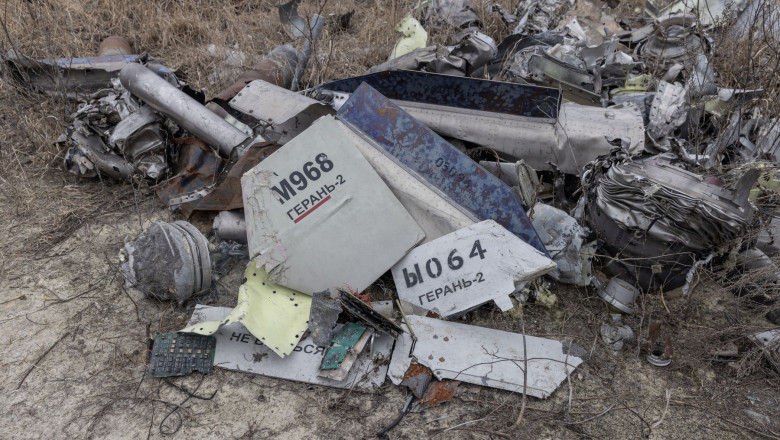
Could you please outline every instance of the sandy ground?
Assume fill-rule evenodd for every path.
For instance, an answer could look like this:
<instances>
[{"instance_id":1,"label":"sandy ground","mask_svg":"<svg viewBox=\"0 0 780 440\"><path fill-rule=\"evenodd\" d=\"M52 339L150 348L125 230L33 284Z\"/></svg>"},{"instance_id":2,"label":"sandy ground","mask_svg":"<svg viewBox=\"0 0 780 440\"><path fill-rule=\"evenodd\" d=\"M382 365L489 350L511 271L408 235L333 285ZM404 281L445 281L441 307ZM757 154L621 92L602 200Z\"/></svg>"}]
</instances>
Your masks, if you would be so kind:
<instances>
[{"instance_id":1,"label":"sandy ground","mask_svg":"<svg viewBox=\"0 0 780 440\"><path fill-rule=\"evenodd\" d=\"M199 374L167 381L143 375L147 336L183 328L195 303L183 307L146 298L135 289L125 289L117 269L119 248L157 219L172 221L180 216L167 210L146 185L140 187L74 177L61 169L61 151L51 145L66 124L62 103L44 98L24 98L0 80L0 304L0 439L76 438L333 439L370 437L395 419L409 392L388 382L374 394L326 388L219 369L206 377ZM593 291L553 285L558 301L552 308L532 303L524 309L527 334L576 343L585 349L584 361L548 400L528 399L521 423L514 426L522 405L522 395L463 384L452 401L418 414L408 414L389 434L390 438L485 439L493 438L578 439L582 438L721 439L780 439L780 376L765 363L745 335L772 326L762 318L762 312L718 285L716 277L705 274L691 296L646 296L640 314L625 319L638 335L647 336L649 322L662 322L674 341L675 354L671 366L661 369L648 364L636 344L616 353L598 338L598 327L609 319L609 310ZM470 324L521 332L519 317L484 307L468 317ZM203 304L233 307L243 268L241 263L219 281L220 294L200 299ZM165 61L177 54L175 34L138 31L135 40L147 43ZM732 341L740 348L740 356L728 363L710 353ZM209 232L213 214L197 214L192 221L205 233ZM208 26L192 24L204 37L186 50L204 50ZM395 38L391 33L382 46L369 38L369 46L383 54ZM192 69L195 85L204 86L208 71ZM338 52L348 57L363 50ZM192 67L202 58L187 58Z\"/></svg>"}]
</instances>

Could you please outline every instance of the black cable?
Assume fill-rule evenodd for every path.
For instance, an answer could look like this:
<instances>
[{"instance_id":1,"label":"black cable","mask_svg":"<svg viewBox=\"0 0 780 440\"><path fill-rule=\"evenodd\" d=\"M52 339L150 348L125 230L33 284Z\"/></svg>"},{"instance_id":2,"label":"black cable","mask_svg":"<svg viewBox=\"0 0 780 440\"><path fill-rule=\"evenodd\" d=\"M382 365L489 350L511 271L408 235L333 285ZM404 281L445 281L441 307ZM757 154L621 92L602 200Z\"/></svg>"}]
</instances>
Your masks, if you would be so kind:
<instances>
[{"instance_id":1,"label":"black cable","mask_svg":"<svg viewBox=\"0 0 780 440\"><path fill-rule=\"evenodd\" d=\"M386 434L395 427L411 409L411 403L415 400L413 396L410 396L397 418L387 426L381 430L373 436L367 437L363 437L363 440L376 439L389 440L389 436Z\"/></svg>"},{"instance_id":2,"label":"black cable","mask_svg":"<svg viewBox=\"0 0 780 440\"><path fill-rule=\"evenodd\" d=\"M183 423L181 414L177 411L191 398L202 400L211 400L215 397L217 390L209 397L199 396L195 394L203 382L205 375L201 375L201 379L195 388L192 392L181 386L177 385L172 382L168 378L164 378L164 382L188 395L180 404L168 404L171 405L175 405L175 408L168 413L162 420L159 426L159 430L162 435L173 435L179 431ZM178 418L176 428L170 431L164 430L164 423L172 414L176 414Z\"/></svg>"}]
</instances>

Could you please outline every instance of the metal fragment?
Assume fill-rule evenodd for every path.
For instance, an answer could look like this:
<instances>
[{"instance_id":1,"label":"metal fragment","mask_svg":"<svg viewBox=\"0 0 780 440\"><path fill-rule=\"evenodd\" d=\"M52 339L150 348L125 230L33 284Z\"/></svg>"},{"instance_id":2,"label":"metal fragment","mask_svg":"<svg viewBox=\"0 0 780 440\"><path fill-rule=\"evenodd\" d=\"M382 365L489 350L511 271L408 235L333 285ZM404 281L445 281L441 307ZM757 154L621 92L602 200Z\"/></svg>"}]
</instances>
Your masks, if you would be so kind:
<instances>
[{"instance_id":1,"label":"metal fragment","mask_svg":"<svg viewBox=\"0 0 780 440\"><path fill-rule=\"evenodd\" d=\"M414 304L445 317L456 315L492 300L504 312L514 306L508 296L516 290L516 285L522 284L546 273L555 268L554 262L492 220L486 220L449 234L415 248L393 266L392 273L400 300Z\"/></svg>"},{"instance_id":2,"label":"metal fragment","mask_svg":"<svg viewBox=\"0 0 780 440\"><path fill-rule=\"evenodd\" d=\"M349 130L330 116L320 118L305 131L244 175L242 179L244 206L247 221L250 257L259 255L258 264L264 267L274 282L308 294L327 289L334 293L340 288L360 292L376 280L417 243L424 238L422 231L358 150L348 134ZM342 249L334 259L334 249Z\"/></svg>"},{"instance_id":3,"label":"metal fragment","mask_svg":"<svg viewBox=\"0 0 780 440\"><path fill-rule=\"evenodd\" d=\"M126 89L154 108L167 116L196 136L208 144L218 149L223 157L229 157L232 150L246 141L249 137L231 124L207 109L195 100L157 75L151 70L140 64L133 63L123 67L120 73L120 80Z\"/></svg>"},{"instance_id":4,"label":"metal fragment","mask_svg":"<svg viewBox=\"0 0 780 440\"><path fill-rule=\"evenodd\" d=\"M545 249L514 193L502 182L390 101L368 85L363 83L338 112L338 117L382 147L400 162L415 171L461 206L470 210L481 219L492 219L546 255Z\"/></svg>"},{"instance_id":5,"label":"metal fragment","mask_svg":"<svg viewBox=\"0 0 780 440\"><path fill-rule=\"evenodd\" d=\"M124 261L121 268L127 284L140 290L149 296L165 300L174 299L183 302L193 295L206 291L211 287L212 271L208 240L192 225L183 221L169 223L157 221L144 231L136 240L125 244L123 252Z\"/></svg>"},{"instance_id":6,"label":"metal fragment","mask_svg":"<svg viewBox=\"0 0 780 440\"><path fill-rule=\"evenodd\" d=\"M340 290L339 296L342 306L345 310L372 328L380 332L388 335L396 339L403 333L403 329L394 322L375 310L369 305L362 300L346 290Z\"/></svg>"},{"instance_id":7,"label":"metal fragment","mask_svg":"<svg viewBox=\"0 0 780 440\"><path fill-rule=\"evenodd\" d=\"M243 210L229 210L220 212L215 217L213 223L213 227L217 241L231 241L243 244L247 244L246 223Z\"/></svg>"},{"instance_id":8,"label":"metal fragment","mask_svg":"<svg viewBox=\"0 0 780 440\"><path fill-rule=\"evenodd\" d=\"M591 263L592 257L584 243L587 234L580 224L572 217L562 210L543 203L536 203L531 212L532 222L542 241L556 264L557 268L549 273L551 277L563 283L585 286L590 284L591 274Z\"/></svg>"},{"instance_id":9,"label":"metal fragment","mask_svg":"<svg viewBox=\"0 0 780 440\"><path fill-rule=\"evenodd\" d=\"M314 292L312 296L312 302L309 321L309 327L311 331L312 338L317 345L322 346L326 346L331 343L333 329L335 328L338 318L342 311L339 299L331 297L329 291L325 290L326 291Z\"/></svg>"},{"instance_id":10,"label":"metal fragment","mask_svg":"<svg viewBox=\"0 0 780 440\"><path fill-rule=\"evenodd\" d=\"M253 335L264 343L280 357L284 357L292 353L307 329L311 302L311 296L272 283L263 269L252 259L245 272L245 281L240 288L236 307L226 318L220 321L201 322L183 329L179 332L211 335L218 331L221 326L239 322Z\"/></svg>"},{"instance_id":11,"label":"metal fragment","mask_svg":"<svg viewBox=\"0 0 780 440\"><path fill-rule=\"evenodd\" d=\"M429 368L437 379L453 379L478 385L525 393L532 397L547 398L583 360L571 353L566 354L562 342L513 333L418 316L409 315L408 319L417 337L415 343L407 332L398 338L388 372L388 376L394 384L401 384L414 356L419 364ZM523 384L523 370L517 366L524 364L523 355L524 339L527 353L527 388Z\"/></svg>"},{"instance_id":12,"label":"metal fragment","mask_svg":"<svg viewBox=\"0 0 780 440\"><path fill-rule=\"evenodd\" d=\"M594 276L591 279L596 288L599 295L603 300L621 312L629 314L634 314L635 310L633 306L636 300L641 294L637 288L628 282L619 278L611 278L606 287L601 284Z\"/></svg>"}]
</instances>

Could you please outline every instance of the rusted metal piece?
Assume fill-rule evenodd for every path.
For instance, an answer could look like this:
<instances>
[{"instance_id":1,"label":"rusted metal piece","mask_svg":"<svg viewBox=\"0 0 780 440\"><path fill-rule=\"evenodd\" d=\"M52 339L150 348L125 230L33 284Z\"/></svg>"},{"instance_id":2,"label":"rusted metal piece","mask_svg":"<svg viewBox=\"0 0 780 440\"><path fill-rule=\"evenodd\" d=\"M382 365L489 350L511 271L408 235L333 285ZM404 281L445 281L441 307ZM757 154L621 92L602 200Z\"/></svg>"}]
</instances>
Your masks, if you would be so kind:
<instances>
[{"instance_id":1,"label":"rusted metal piece","mask_svg":"<svg viewBox=\"0 0 780 440\"><path fill-rule=\"evenodd\" d=\"M648 337L645 346L647 353L646 358L649 363L657 367L664 367L672 363L673 351L671 338L668 332L662 335L660 322L655 322L650 325Z\"/></svg>"},{"instance_id":2,"label":"rusted metal piece","mask_svg":"<svg viewBox=\"0 0 780 440\"><path fill-rule=\"evenodd\" d=\"M100 45L98 51L98 56L106 56L129 55L133 54L132 48L129 42L124 37L113 35L103 40Z\"/></svg>"},{"instance_id":3,"label":"rusted metal piece","mask_svg":"<svg viewBox=\"0 0 780 440\"><path fill-rule=\"evenodd\" d=\"M178 170L174 176L161 184L156 191L157 195L172 209L177 207L186 201L201 198L213 190L217 183L217 179L224 167L224 160L211 148L202 141L193 137L187 138L177 138L173 140L175 144L180 146L179 151Z\"/></svg>"},{"instance_id":4,"label":"rusted metal piece","mask_svg":"<svg viewBox=\"0 0 780 440\"><path fill-rule=\"evenodd\" d=\"M273 143L256 143L248 151L220 177L214 190L199 201L183 204L180 209L184 215L189 216L193 210L210 211L219 211L243 208L243 204L241 184L241 177L249 170L281 147Z\"/></svg>"},{"instance_id":5,"label":"rusted metal piece","mask_svg":"<svg viewBox=\"0 0 780 440\"><path fill-rule=\"evenodd\" d=\"M423 410L451 400L457 389L461 381L451 380L434 380L431 369L413 361L405 373L400 386L407 386L417 400L411 405L410 412L419 412Z\"/></svg>"},{"instance_id":6,"label":"rusted metal piece","mask_svg":"<svg viewBox=\"0 0 780 440\"><path fill-rule=\"evenodd\" d=\"M213 101L225 103L229 101L250 82L260 79L284 88L289 89L296 68L300 57L300 53L296 49L289 45L282 45L276 47L268 56L242 75L232 84L218 93L213 99Z\"/></svg>"},{"instance_id":7,"label":"rusted metal piece","mask_svg":"<svg viewBox=\"0 0 780 440\"><path fill-rule=\"evenodd\" d=\"M452 399L461 381L449 380L443 380L430 383L420 401L413 408L414 412L432 407L448 401Z\"/></svg>"},{"instance_id":8,"label":"rusted metal piece","mask_svg":"<svg viewBox=\"0 0 780 440\"><path fill-rule=\"evenodd\" d=\"M403 380L400 385L409 388L413 395L418 399L422 399L426 392L426 390L433 379L433 375L430 369L415 362L412 362L405 374Z\"/></svg>"},{"instance_id":9,"label":"rusted metal piece","mask_svg":"<svg viewBox=\"0 0 780 440\"><path fill-rule=\"evenodd\" d=\"M157 195L172 208L178 208L186 218L195 210L210 211L222 211L243 208L241 178L245 172L277 150L281 146L271 143L259 143L252 145L231 167L203 142L195 138L173 139L181 148L179 163L180 167L176 175L157 188Z\"/></svg>"}]
</instances>

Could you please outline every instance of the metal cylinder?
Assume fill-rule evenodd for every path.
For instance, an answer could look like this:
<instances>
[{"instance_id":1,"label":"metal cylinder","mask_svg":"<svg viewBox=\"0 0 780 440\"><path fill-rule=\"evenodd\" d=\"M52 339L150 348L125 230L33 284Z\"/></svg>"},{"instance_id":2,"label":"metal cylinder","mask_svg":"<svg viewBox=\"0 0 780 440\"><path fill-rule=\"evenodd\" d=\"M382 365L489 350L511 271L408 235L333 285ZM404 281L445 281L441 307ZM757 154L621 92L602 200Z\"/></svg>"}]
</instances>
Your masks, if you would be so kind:
<instances>
[{"instance_id":1,"label":"metal cylinder","mask_svg":"<svg viewBox=\"0 0 780 440\"><path fill-rule=\"evenodd\" d=\"M248 136L192 98L158 76L153 71L140 64L132 63L122 68L119 76L122 85L133 94L183 127L191 133L206 143L217 148L222 156L228 157L233 149L247 140Z\"/></svg>"},{"instance_id":2,"label":"metal cylinder","mask_svg":"<svg viewBox=\"0 0 780 440\"><path fill-rule=\"evenodd\" d=\"M598 293L602 298L606 302L622 312L632 315L635 311L632 306L636 300L640 296L640 292L635 286L624 280L617 278L612 278L604 289L599 289Z\"/></svg>"},{"instance_id":3,"label":"metal cylinder","mask_svg":"<svg viewBox=\"0 0 780 440\"><path fill-rule=\"evenodd\" d=\"M235 210L233 211L222 211L214 218L213 227L217 240L222 241L232 241L244 244L248 243L246 222L243 210Z\"/></svg>"},{"instance_id":4,"label":"metal cylinder","mask_svg":"<svg viewBox=\"0 0 780 440\"><path fill-rule=\"evenodd\" d=\"M303 47L303 54L299 62L296 67L295 73L292 80L290 90L294 91L298 90L299 83L302 78L304 72L309 59L326 21L324 17L314 14L312 20L312 26Z\"/></svg>"},{"instance_id":5,"label":"metal cylinder","mask_svg":"<svg viewBox=\"0 0 780 440\"><path fill-rule=\"evenodd\" d=\"M98 56L105 56L128 55L134 54L132 48L129 42L124 37L113 35L103 40L100 45L98 51Z\"/></svg>"},{"instance_id":6,"label":"metal cylinder","mask_svg":"<svg viewBox=\"0 0 780 440\"><path fill-rule=\"evenodd\" d=\"M226 102L231 100L236 94L252 81L260 79L286 89L290 87L293 77L301 55L299 51L290 45L282 45L277 47L262 60L251 69L243 73L235 82L218 93L212 100Z\"/></svg>"}]
</instances>

